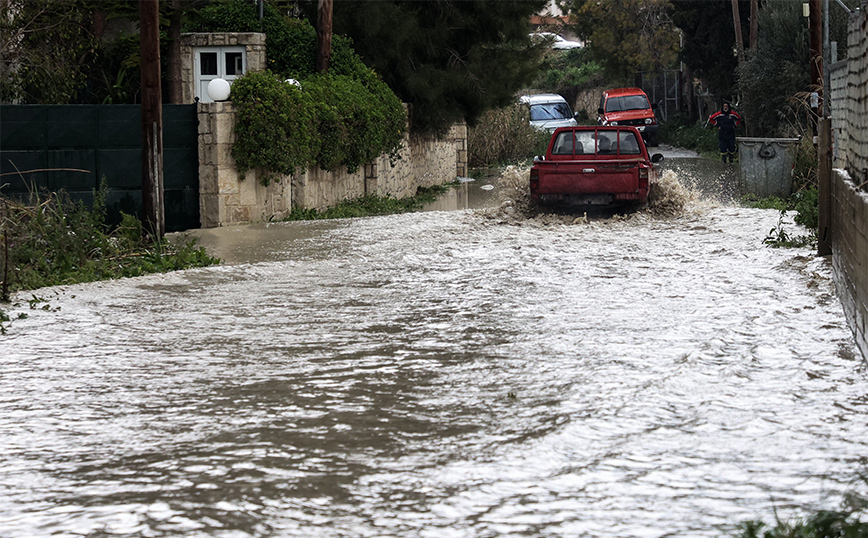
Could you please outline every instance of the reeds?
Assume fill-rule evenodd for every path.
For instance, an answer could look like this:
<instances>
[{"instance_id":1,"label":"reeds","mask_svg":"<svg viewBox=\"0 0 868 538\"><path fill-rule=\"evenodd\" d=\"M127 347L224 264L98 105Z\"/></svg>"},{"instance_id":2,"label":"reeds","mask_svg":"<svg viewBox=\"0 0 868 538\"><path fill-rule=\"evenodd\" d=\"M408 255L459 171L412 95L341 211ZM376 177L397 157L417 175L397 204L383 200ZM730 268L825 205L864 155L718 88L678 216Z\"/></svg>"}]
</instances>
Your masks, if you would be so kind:
<instances>
[{"instance_id":1,"label":"reeds","mask_svg":"<svg viewBox=\"0 0 868 538\"><path fill-rule=\"evenodd\" d=\"M526 107L512 105L504 108L487 111L479 120L478 124L468 129L468 139L469 167L474 168L520 163L532 159L534 155L544 154L551 136L550 132L537 130L529 124L529 113Z\"/></svg>"}]
</instances>

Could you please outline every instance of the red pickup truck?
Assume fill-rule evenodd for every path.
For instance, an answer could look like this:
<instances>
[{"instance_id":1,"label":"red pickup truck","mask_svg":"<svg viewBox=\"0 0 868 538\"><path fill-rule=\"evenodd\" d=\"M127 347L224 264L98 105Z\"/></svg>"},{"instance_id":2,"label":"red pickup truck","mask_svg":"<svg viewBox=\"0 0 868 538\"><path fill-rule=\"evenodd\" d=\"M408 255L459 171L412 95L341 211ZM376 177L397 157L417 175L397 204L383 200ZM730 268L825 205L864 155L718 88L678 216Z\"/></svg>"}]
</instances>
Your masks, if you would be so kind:
<instances>
[{"instance_id":1,"label":"red pickup truck","mask_svg":"<svg viewBox=\"0 0 868 538\"><path fill-rule=\"evenodd\" d=\"M651 184L657 181L657 172L654 164L663 160L661 153L650 157L642 137L635 127L577 126L559 128L553 133L545 157L535 157L530 173L530 191L533 199L543 204L595 205L638 204L647 200Z\"/></svg>"}]
</instances>

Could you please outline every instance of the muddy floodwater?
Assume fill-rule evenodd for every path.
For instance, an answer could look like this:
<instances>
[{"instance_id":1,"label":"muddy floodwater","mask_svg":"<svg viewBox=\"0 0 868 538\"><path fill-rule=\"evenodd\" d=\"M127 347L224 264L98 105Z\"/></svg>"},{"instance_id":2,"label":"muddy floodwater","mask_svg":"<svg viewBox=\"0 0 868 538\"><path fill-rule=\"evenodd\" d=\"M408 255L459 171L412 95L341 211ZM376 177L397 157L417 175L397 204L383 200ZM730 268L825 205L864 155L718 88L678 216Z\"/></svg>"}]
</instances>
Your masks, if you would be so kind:
<instances>
[{"instance_id":1,"label":"muddy floodwater","mask_svg":"<svg viewBox=\"0 0 868 538\"><path fill-rule=\"evenodd\" d=\"M342 537L727 537L745 519L785 519L839 506L845 493L866 490L856 478L868 454L868 375L836 298L829 261L806 249L771 249L762 241L779 222L779 212L732 205L725 171L696 183L695 163L675 161L666 175L685 189L673 210L620 217L526 215L506 196L507 178L477 179L448 195L441 210L363 219L268 224L197 231L203 245L225 261L220 266L123 280L45 289L19 295L6 334L0 337L0 536L7 538L68 537Z\"/></svg>"}]
</instances>

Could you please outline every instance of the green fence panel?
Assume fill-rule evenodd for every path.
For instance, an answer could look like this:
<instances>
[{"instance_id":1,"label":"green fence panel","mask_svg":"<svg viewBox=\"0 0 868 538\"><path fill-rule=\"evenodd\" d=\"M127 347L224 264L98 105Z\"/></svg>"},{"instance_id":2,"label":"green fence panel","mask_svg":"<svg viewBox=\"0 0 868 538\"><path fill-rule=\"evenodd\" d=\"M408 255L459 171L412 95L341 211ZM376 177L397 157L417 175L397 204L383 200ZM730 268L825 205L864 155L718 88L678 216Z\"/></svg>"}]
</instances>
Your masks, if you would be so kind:
<instances>
[{"instance_id":1,"label":"green fence panel","mask_svg":"<svg viewBox=\"0 0 868 538\"><path fill-rule=\"evenodd\" d=\"M23 199L35 190L66 191L73 199L92 204L93 194L104 178L108 189L106 200L110 221L119 222L121 211L142 217L141 174L142 161L141 136L141 110L139 105L4 105L0 110L0 194ZM165 217L167 232L199 227L198 174L198 117L195 105L163 105L163 152Z\"/></svg>"}]
</instances>

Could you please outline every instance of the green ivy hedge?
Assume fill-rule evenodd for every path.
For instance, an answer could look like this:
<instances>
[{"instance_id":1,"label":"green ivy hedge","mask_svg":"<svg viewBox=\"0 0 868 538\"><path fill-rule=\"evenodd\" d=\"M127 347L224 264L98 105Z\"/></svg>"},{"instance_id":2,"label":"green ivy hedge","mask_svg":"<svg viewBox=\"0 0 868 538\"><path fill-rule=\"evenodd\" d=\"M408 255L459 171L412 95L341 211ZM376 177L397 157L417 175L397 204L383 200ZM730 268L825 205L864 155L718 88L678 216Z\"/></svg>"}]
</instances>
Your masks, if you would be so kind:
<instances>
[{"instance_id":1,"label":"green ivy hedge","mask_svg":"<svg viewBox=\"0 0 868 538\"><path fill-rule=\"evenodd\" d=\"M301 81L301 87L289 83L269 71L245 74L234 82L230 97L238 108L235 131L237 139L231 151L241 173L257 168L263 169L266 173L263 178L266 185L274 173L286 175L314 165L330 171L344 165L350 174L386 153L395 159L402 144L406 123L404 106L382 82L368 80L369 86L348 76L332 75L314 75Z\"/></svg>"},{"instance_id":2,"label":"green ivy hedge","mask_svg":"<svg viewBox=\"0 0 868 538\"><path fill-rule=\"evenodd\" d=\"M265 4L263 19L259 19L255 4L241 0L233 0L212 5L202 10L187 29L200 32L262 32L266 34L268 71L243 75L233 83L230 98L237 106L236 139L232 152L241 173L258 168L266 173L261 177L266 185L274 174L287 175L314 165L330 171L343 165L351 173L385 153L395 158L401 146L407 122L405 107L392 90L355 54L350 39L337 35L333 36L330 67L327 75L315 74L316 31L308 22L282 16L271 4ZM300 81L301 88L284 81L291 78Z\"/></svg>"}]
</instances>

